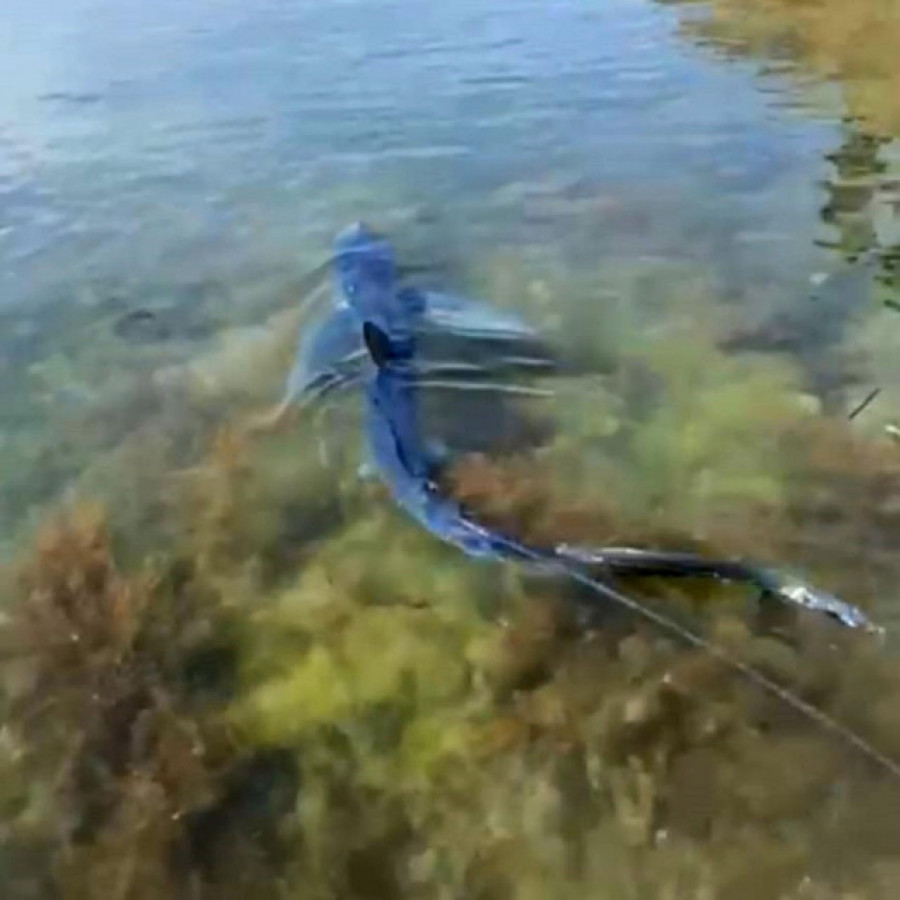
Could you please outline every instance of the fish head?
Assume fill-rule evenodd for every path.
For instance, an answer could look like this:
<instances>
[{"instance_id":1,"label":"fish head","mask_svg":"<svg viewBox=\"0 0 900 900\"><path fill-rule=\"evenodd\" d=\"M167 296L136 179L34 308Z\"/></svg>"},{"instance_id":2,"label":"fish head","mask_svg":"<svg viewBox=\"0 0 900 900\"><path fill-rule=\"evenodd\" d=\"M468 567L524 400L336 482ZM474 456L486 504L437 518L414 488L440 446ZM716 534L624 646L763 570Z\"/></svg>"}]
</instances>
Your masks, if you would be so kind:
<instances>
[{"instance_id":1,"label":"fish head","mask_svg":"<svg viewBox=\"0 0 900 900\"><path fill-rule=\"evenodd\" d=\"M341 231L336 237L334 245L334 270L338 286L349 304L363 315L374 304L384 304L396 289L397 271L393 249L389 241L362 222L358 222Z\"/></svg>"}]
</instances>

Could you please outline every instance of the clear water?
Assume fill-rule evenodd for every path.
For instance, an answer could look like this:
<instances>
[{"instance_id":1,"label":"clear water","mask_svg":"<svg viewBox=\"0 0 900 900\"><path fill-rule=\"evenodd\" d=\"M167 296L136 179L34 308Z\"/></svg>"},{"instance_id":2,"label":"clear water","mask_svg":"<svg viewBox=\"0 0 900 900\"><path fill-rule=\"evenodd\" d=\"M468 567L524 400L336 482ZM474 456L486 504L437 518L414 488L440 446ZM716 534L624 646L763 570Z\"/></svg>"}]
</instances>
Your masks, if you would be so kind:
<instances>
[{"instance_id":1,"label":"clear water","mask_svg":"<svg viewBox=\"0 0 900 900\"><path fill-rule=\"evenodd\" d=\"M900 416L897 250L900 246L900 76L889 38L900 33L897 3L861 2L852 22L836 4L762 3L750 14L737 2L458 0L427 4L412 0L37 0L6 4L0 23L0 556L28 555L32 532L61 502L81 494L107 503L127 561L171 544L171 495L209 457L211 434L277 398L290 361L296 317L341 225L363 217L387 230L416 278L521 309L575 353L601 355L595 306L607 306L660 349L621 380L566 384L555 415L563 432L555 488L602 507L609 471L585 458L599 449L634 462L634 474L610 479L640 495L614 535L663 532L683 508L685 533L820 571L835 589L856 591L889 622L897 621L897 477L884 429ZM252 459L266 484L214 495L183 549L230 612L267 589L275 619L242 619L250 681L266 670L269 639L276 672L301 671L319 619L291 644L295 610L286 585L312 571L317 591L349 560L362 572L346 591L355 598L409 582L410 599L467 591L481 612L498 604L499 583L413 539L355 477L357 422L340 409ZM754 438L783 421L782 394L815 413L823 430L791 452L819 468L791 483L812 513L788 538L748 514L737 523L710 518L701 494L719 478L755 510L774 496L762 464L782 452ZM0 852L0 873L23 870L21 897L43 896L28 867L49 850L87 872L118 852L107 840L53 844L53 803L6 790L27 758L1 727L0 784L12 850ZM598 897L836 897L850 894L806 893L801 869L829 872L817 849L754 895L739 877L666 895L681 876L664 874L642 893L582 872ZM359 740L324 673L272 697L246 746L301 746L290 717L311 684L339 708L334 727ZM620 425L598 407L616 394L643 396L643 366L668 386L631 443L608 440ZM191 893L195 896L419 896L391 885L368 895L355 881L304 894L292 862L242 893ZM883 393L852 428L875 448L855 470L829 434L874 386ZM764 353L746 373L718 355L705 382L703 354L723 349L706 332L720 316L728 328L722 346ZM151 872L134 865L116 898L176 896ZM677 474L695 439L717 445L697 484ZM53 554L78 569L78 541L70 558L64 541L38 552L37 584L54 577ZM239 576L208 562L271 541ZM854 794L853 801L883 830L897 829L891 810ZM434 846L409 863L409 871L453 871ZM559 883L522 876L523 896L563 896ZM394 647L365 610L356 640ZM244 471L227 438L211 454L225 473ZM881 744L897 742L893 707L877 708ZM755 833L740 853L781 860L768 838ZM818 480L824 471L852 502L835 510ZM3 706L12 718L27 689L12 675ZM145 833L130 820L125 858L141 857ZM358 840L376 857L389 842L375 825ZM447 896L502 896L462 879ZM376 529L395 536L402 558L382 557ZM212 551L193 532L233 529ZM390 781L396 759L378 760L370 776ZM859 703L860 679L842 693L843 712ZM681 304L695 317L670 326L665 311ZM464 790L489 798L486 768ZM267 510L282 503L279 535L271 540ZM817 847L820 831L801 823L799 843ZM367 700L377 712L395 701L399 688ZM319 794L322 835L338 827ZM411 669L449 664L442 656L414 657ZM437 647L410 626L415 654ZM649 870L668 871L662 837ZM755 775L771 789L783 775L774 767ZM323 838L321 866L334 858L349 862ZM499 803L490 814L533 822ZM779 380L782 364L797 374L788 391ZM76 722L94 715L61 701ZM287 801L297 821L314 808ZM842 868L832 885L859 886ZM177 799L200 817L205 801ZM477 856L456 831L449 844ZM228 702L246 713L234 684ZM859 846L876 846L873 824Z\"/></svg>"},{"instance_id":2,"label":"clear water","mask_svg":"<svg viewBox=\"0 0 900 900\"><path fill-rule=\"evenodd\" d=\"M821 222L833 169L826 158L845 138L836 89L825 87L816 94L817 114L788 71L761 72L756 61L722 61L682 37L685 8L619 0L587 9L576 3L439 4L427 10L403 3L217 2L98 2L20 4L4 12L0 136L2 349L9 387L3 394L8 428L21 427L22 416L65 416L76 399L93 402L102 384L79 385L77 372L47 384L22 374L54 357L55 337L85 348L98 332L75 326L170 302L191 310L185 334L209 336L225 321L251 323L299 291L302 277L324 257L331 233L349 219L369 215L450 286L485 252L518 246L557 254L570 265L608 258L697 261L713 269L722 297L746 299L755 310L789 309L808 303L810 277L838 264L816 242L841 243L833 223ZM164 356L187 358L199 348L169 345ZM105 374L112 377L130 362L125 352ZM857 296L865 291L858 278L847 288Z\"/></svg>"},{"instance_id":3,"label":"clear water","mask_svg":"<svg viewBox=\"0 0 900 900\"><path fill-rule=\"evenodd\" d=\"M620 197L639 190L649 227L628 236L624 250L701 254L717 242L730 258L798 277L810 266L827 169L822 156L841 142L839 125L802 114L782 78L758 75L752 62L723 65L678 38L679 9L621 0L586 9L576 3L544 4L516 1L490 7L460 1L424 10L402 3L239 3L44 2L4 13L3 94L3 306L32 310L49 299L110 280L125 280L137 288L175 278L212 279L264 268L290 271L362 198L388 218L408 205L426 207L451 225L465 248L528 236L564 242L571 214L529 224L514 207L503 220L496 192L511 184L563 184ZM655 248L645 231L681 232L683 246Z\"/></svg>"}]
</instances>

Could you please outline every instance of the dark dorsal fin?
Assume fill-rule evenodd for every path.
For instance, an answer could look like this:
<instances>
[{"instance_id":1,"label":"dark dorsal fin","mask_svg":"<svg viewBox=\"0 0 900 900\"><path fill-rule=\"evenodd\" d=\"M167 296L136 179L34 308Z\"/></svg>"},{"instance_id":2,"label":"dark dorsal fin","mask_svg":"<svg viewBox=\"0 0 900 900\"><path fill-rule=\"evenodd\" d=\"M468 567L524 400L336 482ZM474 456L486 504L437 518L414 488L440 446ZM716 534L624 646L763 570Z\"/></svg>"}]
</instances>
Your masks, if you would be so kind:
<instances>
[{"instance_id":1,"label":"dark dorsal fin","mask_svg":"<svg viewBox=\"0 0 900 900\"><path fill-rule=\"evenodd\" d=\"M373 361L378 368L382 368L397 357L396 351L388 335L376 325L370 321L364 321L363 326L363 339L366 347Z\"/></svg>"}]
</instances>

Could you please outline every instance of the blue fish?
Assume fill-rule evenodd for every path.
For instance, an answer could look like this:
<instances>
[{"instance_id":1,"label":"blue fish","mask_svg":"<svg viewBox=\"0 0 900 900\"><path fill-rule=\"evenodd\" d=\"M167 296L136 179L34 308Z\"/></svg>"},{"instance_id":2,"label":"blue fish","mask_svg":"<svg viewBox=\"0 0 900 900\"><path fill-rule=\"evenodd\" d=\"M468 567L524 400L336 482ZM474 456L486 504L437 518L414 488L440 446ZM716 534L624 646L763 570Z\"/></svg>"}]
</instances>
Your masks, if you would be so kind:
<instances>
[{"instance_id":1,"label":"blue fish","mask_svg":"<svg viewBox=\"0 0 900 900\"><path fill-rule=\"evenodd\" d=\"M825 592L819 591L796 579L746 561L709 559L698 554L622 547L589 548L560 544L550 550L529 548L468 518L457 504L438 489L437 470L442 463L430 457L419 419L418 387L413 350L405 343L400 349L375 325L367 321L363 327L364 340L376 369L367 386L367 436L372 462L399 504L434 535L460 547L470 555L509 559L535 559L537 554L543 562L562 562L619 576L644 577L711 577L719 580L751 584L767 596L825 614L845 626L876 632L880 630L861 610Z\"/></svg>"},{"instance_id":2,"label":"blue fish","mask_svg":"<svg viewBox=\"0 0 900 900\"><path fill-rule=\"evenodd\" d=\"M807 716L900 779L900 765L838 721L659 610L652 609L593 576L598 567L608 575L707 575L728 580L747 581L785 601L827 613L848 627L873 628L862 612L798 583L788 582L771 572L743 563L717 563L692 554L659 553L629 548L586 549L560 545L550 548L535 548L477 522L438 487L436 461L430 458L419 420L413 344L402 338L397 344L372 321L363 323L363 338L375 368L366 385L366 435L371 461L398 504L438 539L457 546L470 556L526 563L571 579L602 599L621 605L666 631L703 650L734 671Z\"/></svg>"},{"instance_id":3,"label":"blue fish","mask_svg":"<svg viewBox=\"0 0 900 900\"><path fill-rule=\"evenodd\" d=\"M418 391L442 378L468 389L493 383L466 382L463 378L553 366L550 354L496 356L498 342L535 345L537 332L516 317L476 301L399 286L396 257L389 241L359 222L339 233L334 242L334 288L332 310L302 336L295 365L288 378L285 396L274 417L279 418L299 399L320 397L338 387L367 379L369 446L375 468L383 473L399 503L436 536L455 544L471 555L524 559L535 552L466 518L450 499L440 493L431 477L439 459L431 457L418 420ZM878 631L862 611L799 580L747 562L712 560L690 553L665 553L633 548L583 548L561 545L552 550L554 559L620 576L710 577L755 585L764 595L829 615L848 627ZM482 360L424 359L420 347L431 335L455 337L469 346L484 343ZM494 382L497 390L520 391L518 386Z\"/></svg>"},{"instance_id":4,"label":"blue fish","mask_svg":"<svg viewBox=\"0 0 900 900\"><path fill-rule=\"evenodd\" d=\"M401 358L392 356L390 343L376 327L366 325L366 337L377 367L366 386L366 431L369 456L374 469L389 487L397 503L430 532L444 541L454 544L472 556L502 558L508 554L505 540L464 517L457 503L440 491L437 482L440 462L431 456L419 422L418 384L413 369L402 364Z\"/></svg>"}]
</instances>

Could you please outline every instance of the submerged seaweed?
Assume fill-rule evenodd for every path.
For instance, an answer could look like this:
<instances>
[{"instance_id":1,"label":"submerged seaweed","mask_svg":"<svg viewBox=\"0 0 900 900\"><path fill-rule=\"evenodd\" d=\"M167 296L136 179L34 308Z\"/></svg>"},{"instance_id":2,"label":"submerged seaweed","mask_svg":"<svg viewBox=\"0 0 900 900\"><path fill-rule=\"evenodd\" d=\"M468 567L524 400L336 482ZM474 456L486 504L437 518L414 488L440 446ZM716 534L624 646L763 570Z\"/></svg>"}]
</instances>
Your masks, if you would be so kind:
<instances>
[{"instance_id":1,"label":"submerged seaweed","mask_svg":"<svg viewBox=\"0 0 900 900\"><path fill-rule=\"evenodd\" d=\"M403 520L380 488L357 478L357 409L336 405L328 423L307 418L278 436L254 437L243 429L246 413L267 401L282 375L294 334L277 328L224 343L220 350L166 376L180 400L141 431L119 435L80 477L76 494L107 499L111 514L77 506L49 520L9 580L0 738L1 870L10 897L513 898L546 897L887 898L900 861L899 786L799 714L725 671L716 661L610 609L578 617L579 590L511 567L473 564ZM713 294L703 277L676 279L670 297L635 275L621 302L567 303L575 295L609 301L601 276L530 275L505 260L487 268L497 302L518 305L551 330L556 309L576 322L555 322L560 342L577 327L581 372L557 383L559 401L548 408L513 399L504 410L531 442L493 441L455 465L446 482L465 506L529 539L693 549L797 566L890 624L897 583L896 448L844 419L827 419L799 369L786 360L721 350L729 321L712 314ZM813 617L762 612L744 592L716 584L648 582L640 596L677 616L691 616L718 644L897 758L900 753L897 662L881 648Z\"/></svg>"},{"instance_id":2,"label":"submerged seaweed","mask_svg":"<svg viewBox=\"0 0 900 900\"><path fill-rule=\"evenodd\" d=\"M186 563L127 576L118 568L101 511L80 506L47 525L38 537L34 557L24 563L19 576L19 601L5 630L6 737L15 750L5 758L19 778L14 807L9 809L5 854L21 864L19 877L4 878L10 896L32 896L144 898L201 896L201 883L220 884L209 896L248 896L260 868L278 846L275 833L262 827L245 836L247 791L256 792L256 803L269 803L273 791L254 785L255 768L278 766L290 783L295 768L288 762L239 751L218 712L234 689L235 646L231 623ZM266 887L253 896L275 896ZM36 870L20 861L38 861Z\"/></svg>"}]
</instances>

